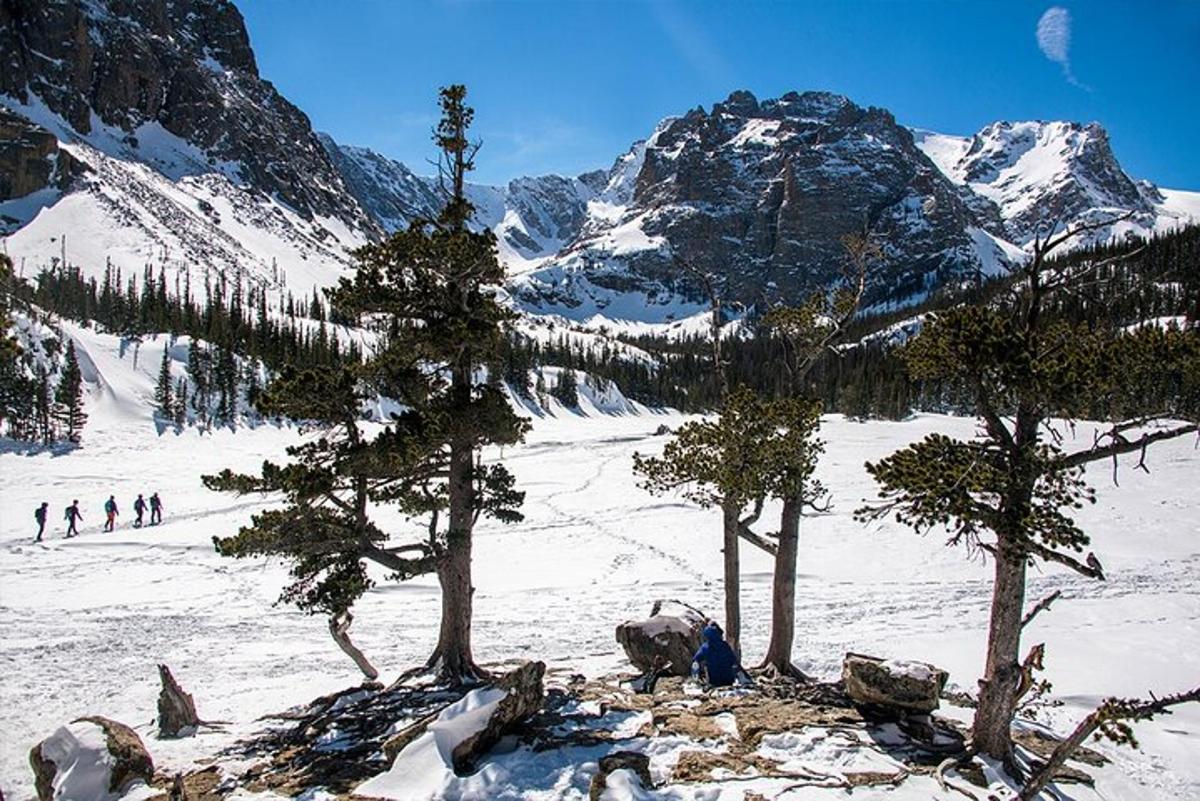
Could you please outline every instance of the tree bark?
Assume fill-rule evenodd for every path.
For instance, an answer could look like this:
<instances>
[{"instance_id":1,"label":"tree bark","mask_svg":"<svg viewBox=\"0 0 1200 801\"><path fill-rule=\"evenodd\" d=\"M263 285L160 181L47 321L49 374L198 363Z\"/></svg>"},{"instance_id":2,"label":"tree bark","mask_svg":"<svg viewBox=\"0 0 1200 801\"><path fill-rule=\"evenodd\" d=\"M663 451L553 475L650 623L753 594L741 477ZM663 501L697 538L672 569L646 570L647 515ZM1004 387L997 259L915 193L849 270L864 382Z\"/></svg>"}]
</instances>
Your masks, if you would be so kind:
<instances>
[{"instance_id":1,"label":"tree bark","mask_svg":"<svg viewBox=\"0 0 1200 801\"><path fill-rule=\"evenodd\" d=\"M739 536L739 520L741 509L727 502L723 507L723 532L724 536L723 551L724 574L725 630L726 639L735 652L740 655L740 573Z\"/></svg>"},{"instance_id":2,"label":"tree bark","mask_svg":"<svg viewBox=\"0 0 1200 801\"><path fill-rule=\"evenodd\" d=\"M803 503L798 497L784 500L781 516L778 547L776 555L773 580L771 637L762 667L772 667L781 673L792 675L797 673L791 661L795 624L795 592L799 539L799 527Z\"/></svg>"},{"instance_id":3,"label":"tree bark","mask_svg":"<svg viewBox=\"0 0 1200 801\"><path fill-rule=\"evenodd\" d=\"M973 743L979 751L1008 765L1012 764L1011 724L1016 710L1021 673L1019 650L1022 625L1026 575L1026 556L1002 541L995 557L995 574L984 678L980 680L979 704L974 718Z\"/></svg>"},{"instance_id":4,"label":"tree bark","mask_svg":"<svg viewBox=\"0 0 1200 801\"><path fill-rule=\"evenodd\" d=\"M474 683L483 673L474 662L471 647L471 629L473 613L472 558L472 535L474 511L473 450L468 443L457 442L451 445L448 488L449 496L449 515L446 550L439 562L437 573L442 593L442 608L438 643L431 661L441 679L453 684Z\"/></svg>"}]
</instances>

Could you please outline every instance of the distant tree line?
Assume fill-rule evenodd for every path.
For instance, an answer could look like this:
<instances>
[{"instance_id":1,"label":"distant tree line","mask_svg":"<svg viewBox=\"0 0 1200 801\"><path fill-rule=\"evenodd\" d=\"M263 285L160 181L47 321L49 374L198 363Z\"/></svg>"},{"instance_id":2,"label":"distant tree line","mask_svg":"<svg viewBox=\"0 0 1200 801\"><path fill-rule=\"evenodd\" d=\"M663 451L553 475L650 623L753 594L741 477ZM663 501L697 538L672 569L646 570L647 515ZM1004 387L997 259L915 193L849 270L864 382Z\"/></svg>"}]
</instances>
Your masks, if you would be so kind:
<instances>
[{"instance_id":1,"label":"distant tree line","mask_svg":"<svg viewBox=\"0 0 1200 801\"><path fill-rule=\"evenodd\" d=\"M808 375L805 394L821 400L825 410L858 418L900 419L914 411L970 413L974 403L957 383L935 378L914 378L905 367L901 347L919 328L919 321L927 314L959 305L996 303L1015 290L1021 274L947 287L915 306L886 313L861 315L848 325L842 346L824 352ZM1052 261L1067 272L1086 269L1086 276L1046 302L1043 314L1051 321L1085 325L1095 332L1111 332L1169 318L1194 327L1200 320L1200 225L1178 231L1076 250ZM616 347L582 353L563 344L541 350L556 360L616 381L630 397L649 404L669 406L688 411L706 411L720 406L719 390L712 381L709 354L711 337L703 333L685 337L621 336L620 341L658 356L657 364L626 367L611 363L622 358ZM729 336L724 347L725 376L730 387L745 386L766 397L784 397L788 395L787 378L780 371L763 369L764 365L779 364L784 357L784 342L753 319L745 321L749 334ZM1168 376L1127 402L1157 409L1175 397L1180 386ZM641 380L625 383L616 376L627 372ZM1105 417L1108 409L1096 407L1094 416ZM906 324L908 330L891 334L888 330Z\"/></svg>"}]
</instances>

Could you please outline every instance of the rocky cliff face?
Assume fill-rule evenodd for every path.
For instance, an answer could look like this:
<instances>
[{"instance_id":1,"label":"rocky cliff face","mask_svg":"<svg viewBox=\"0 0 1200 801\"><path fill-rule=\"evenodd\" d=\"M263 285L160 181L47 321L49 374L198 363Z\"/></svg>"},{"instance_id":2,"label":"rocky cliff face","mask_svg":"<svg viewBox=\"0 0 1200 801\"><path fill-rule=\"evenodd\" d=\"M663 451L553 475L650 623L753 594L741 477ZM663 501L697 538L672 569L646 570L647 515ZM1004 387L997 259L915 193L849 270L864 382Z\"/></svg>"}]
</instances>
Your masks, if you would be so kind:
<instances>
[{"instance_id":1,"label":"rocky cliff face","mask_svg":"<svg viewBox=\"0 0 1200 801\"><path fill-rule=\"evenodd\" d=\"M57 138L49 131L5 110L0 107L0 202L22 197L44 189L65 189L72 177L82 172L85 168L59 147Z\"/></svg>"},{"instance_id":2,"label":"rocky cliff face","mask_svg":"<svg viewBox=\"0 0 1200 801\"><path fill-rule=\"evenodd\" d=\"M642 291L650 302L669 306L697 294L683 278L682 262L727 277L730 296L749 304L794 299L839 279L845 262L841 237L870 227L887 246L887 261L869 277L873 300L916 295L933 285L994 262L997 255L985 229L998 230L998 218L971 208L960 192L917 147L910 132L884 110L860 107L843 97L826 93L792 93L761 103L748 92L736 92L707 112L700 108L662 124L647 141L613 166L611 202L597 206L576 240L551 263L524 282L517 292L530 307L550 310L607 309L614 293Z\"/></svg>"},{"instance_id":3,"label":"rocky cliff face","mask_svg":"<svg viewBox=\"0 0 1200 801\"><path fill-rule=\"evenodd\" d=\"M353 226L365 220L311 129L307 117L260 77L241 15L229 0L91 0L87 2L44 3L33 0L5 0L0 6L0 91L8 104L43 125L50 114L64 121L73 134L106 152L119 148L177 178L216 170L283 201L304 217L335 217Z\"/></svg>"}]
</instances>

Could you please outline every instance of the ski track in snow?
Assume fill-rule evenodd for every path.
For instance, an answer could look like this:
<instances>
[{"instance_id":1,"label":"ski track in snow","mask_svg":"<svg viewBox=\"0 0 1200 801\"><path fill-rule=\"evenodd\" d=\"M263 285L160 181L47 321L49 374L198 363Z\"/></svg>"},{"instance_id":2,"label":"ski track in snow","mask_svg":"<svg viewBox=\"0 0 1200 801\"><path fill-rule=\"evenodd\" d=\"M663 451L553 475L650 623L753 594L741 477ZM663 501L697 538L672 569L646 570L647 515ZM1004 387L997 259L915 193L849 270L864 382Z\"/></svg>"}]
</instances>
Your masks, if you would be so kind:
<instances>
[{"instance_id":1,"label":"ski track in snow","mask_svg":"<svg viewBox=\"0 0 1200 801\"><path fill-rule=\"evenodd\" d=\"M137 727L161 768L181 768L262 725L256 719L361 681L353 666L328 636L324 620L273 604L287 576L281 564L220 558L210 539L231 534L270 502L208 492L198 477L225 467L252 471L302 436L290 427L158 434L145 411L145 357L135 380L121 373L129 358L102 353L106 390L93 395L84 448L67 453L0 450L0 697L5 719L0 742L0 790L14 800L33 795L27 750L61 724L85 714L104 714ZM640 491L631 470L633 452L657 453L667 438L650 434L662 421L677 427L680 415L582 416L566 413L537 420L527 443L502 454L527 493L524 522L510 527L485 520L476 532L475 652L482 662L539 657L555 670L596 675L628 668L612 634L619 621L645 615L656 598L676 598L719 615L722 609L719 513ZM1047 719L1062 732L1105 696L1171 692L1193 687L1200 676L1200 498L1187 491L1200 475L1200 453L1188 439L1155 446L1149 475L1126 469L1114 488L1107 467L1091 476L1100 501L1078 515L1110 577L1095 582L1053 566L1031 571L1028 605L1060 588L1064 597L1030 627L1025 643L1047 642L1047 675L1063 703ZM875 489L861 465L934 430L968 437L973 421L923 414L905 423L826 421L822 433L828 444L818 477L833 490L833 511L802 521L795 660L806 671L832 679L846 650L931 661L951 671L951 683L972 690L981 670L992 565L971 560L936 532L920 537L892 522L864 527L851 514ZM1200 711L1188 709L1137 728L1142 753L1101 746L1115 761L1100 774L1100 792L1070 797L1144 800L1200 798ZM357 605L353 638L387 678L425 658L436 639L439 599L434 577L390 584L378 570L378 585ZM158 662L169 664L206 719L232 721L227 729L172 742L153 737ZM749 663L766 647L770 614L770 558L742 544L744 641ZM132 498L158 490L167 508L163 525L132 529ZM61 509L79 497L85 520L80 538L64 541ZM101 534L101 503L112 492L123 510L116 533ZM32 511L42 499L51 502L47 541L34 545ZM384 523L399 536L417 529L393 516ZM769 529L779 509L767 506L761 527ZM81 333L79 345L95 349L96 342Z\"/></svg>"}]
</instances>

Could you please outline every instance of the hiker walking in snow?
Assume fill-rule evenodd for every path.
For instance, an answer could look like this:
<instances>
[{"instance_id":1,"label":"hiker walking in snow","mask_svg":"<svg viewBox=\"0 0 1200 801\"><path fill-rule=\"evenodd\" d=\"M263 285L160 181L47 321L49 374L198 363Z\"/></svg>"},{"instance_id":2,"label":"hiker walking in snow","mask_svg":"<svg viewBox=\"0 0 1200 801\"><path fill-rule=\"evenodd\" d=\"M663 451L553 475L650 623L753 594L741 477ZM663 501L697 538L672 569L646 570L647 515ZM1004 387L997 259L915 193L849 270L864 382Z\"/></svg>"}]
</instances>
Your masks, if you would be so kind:
<instances>
[{"instance_id":1,"label":"hiker walking in snow","mask_svg":"<svg viewBox=\"0 0 1200 801\"><path fill-rule=\"evenodd\" d=\"M81 520L81 515L78 505L78 500L73 500L72 505L67 507L64 511L64 519L68 521L68 529L65 536L69 538L78 534L76 523Z\"/></svg>"},{"instance_id":2,"label":"hiker walking in snow","mask_svg":"<svg viewBox=\"0 0 1200 801\"><path fill-rule=\"evenodd\" d=\"M112 532L115 528L115 519L119 512L115 500L115 496L110 495L104 506L106 517L105 532Z\"/></svg>"},{"instance_id":3,"label":"hiker walking in snow","mask_svg":"<svg viewBox=\"0 0 1200 801\"><path fill-rule=\"evenodd\" d=\"M142 494L139 493L133 505L136 515L134 523L134 527L139 528L143 525L143 516L147 506Z\"/></svg>"},{"instance_id":4,"label":"hiker walking in snow","mask_svg":"<svg viewBox=\"0 0 1200 801\"><path fill-rule=\"evenodd\" d=\"M162 516L162 503L156 491L151 496L149 501L151 513L150 524L155 525L161 522Z\"/></svg>"},{"instance_id":5,"label":"hiker walking in snow","mask_svg":"<svg viewBox=\"0 0 1200 801\"><path fill-rule=\"evenodd\" d=\"M39 527L35 542L41 542L43 537L45 527L47 520L48 506L48 502L43 502L35 511L35 519Z\"/></svg>"},{"instance_id":6,"label":"hiker walking in snow","mask_svg":"<svg viewBox=\"0 0 1200 801\"><path fill-rule=\"evenodd\" d=\"M735 681L739 666L737 657L730 645L724 640L721 628L714 622L710 622L703 630L704 642L694 656L692 664L692 678L699 678L703 666L709 686L718 687L732 685Z\"/></svg>"}]
</instances>

